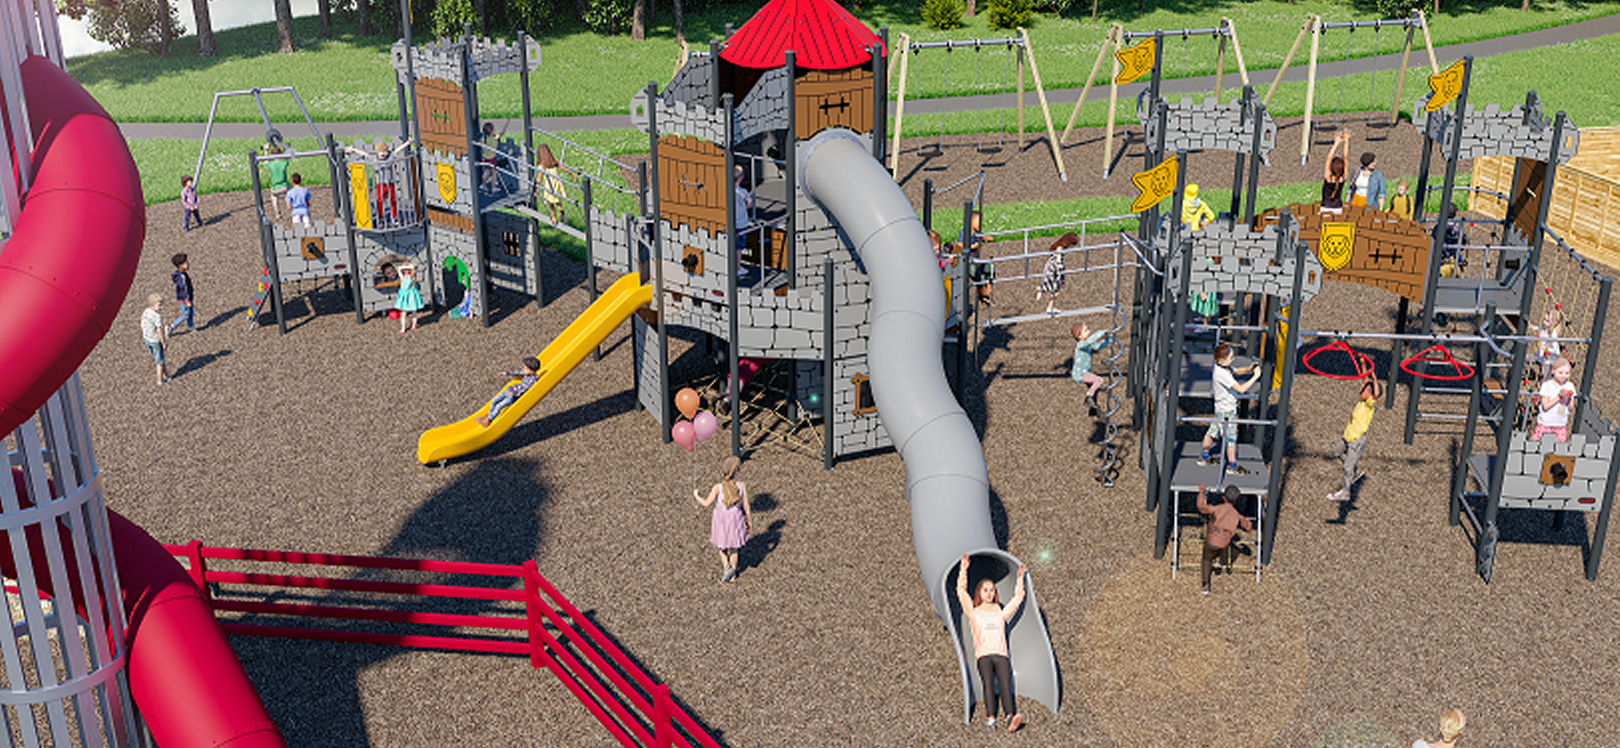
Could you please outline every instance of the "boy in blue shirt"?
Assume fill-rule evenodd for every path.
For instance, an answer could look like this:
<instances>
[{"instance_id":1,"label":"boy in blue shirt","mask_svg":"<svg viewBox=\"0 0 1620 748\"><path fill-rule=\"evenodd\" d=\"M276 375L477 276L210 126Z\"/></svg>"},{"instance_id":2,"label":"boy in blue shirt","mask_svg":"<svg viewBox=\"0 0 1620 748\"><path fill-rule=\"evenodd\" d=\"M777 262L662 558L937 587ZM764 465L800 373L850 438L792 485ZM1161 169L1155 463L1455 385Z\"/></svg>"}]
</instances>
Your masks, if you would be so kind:
<instances>
[{"instance_id":1,"label":"boy in blue shirt","mask_svg":"<svg viewBox=\"0 0 1620 748\"><path fill-rule=\"evenodd\" d=\"M523 370L503 372L502 376L516 379L500 391L490 404L488 414L476 416L474 420L487 429L499 413L522 397L537 381L541 366L539 359L530 355L522 361Z\"/></svg>"},{"instance_id":2,"label":"boy in blue shirt","mask_svg":"<svg viewBox=\"0 0 1620 748\"><path fill-rule=\"evenodd\" d=\"M188 333L196 331L193 301L194 301L194 289L189 272L188 256L184 253L177 253L170 259L175 268L170 278L175 285L176 299L180 307L180 313L168 329L171 337L182 323L186 324Z\"/></svg>"},{"instance_id":3,"label":"boy in blue shirt","mask_svg":"<svg viewBox=\"0 0 1620 748\"><path fill-rule=\"evenodd\" d=\"M311 196L309 190L301 185L301 173L292 173L291 178L292 188L287 191L287 200L294 225L300 224L306 227L312 226L309 201Z\"/></svg>"}]
</instances>

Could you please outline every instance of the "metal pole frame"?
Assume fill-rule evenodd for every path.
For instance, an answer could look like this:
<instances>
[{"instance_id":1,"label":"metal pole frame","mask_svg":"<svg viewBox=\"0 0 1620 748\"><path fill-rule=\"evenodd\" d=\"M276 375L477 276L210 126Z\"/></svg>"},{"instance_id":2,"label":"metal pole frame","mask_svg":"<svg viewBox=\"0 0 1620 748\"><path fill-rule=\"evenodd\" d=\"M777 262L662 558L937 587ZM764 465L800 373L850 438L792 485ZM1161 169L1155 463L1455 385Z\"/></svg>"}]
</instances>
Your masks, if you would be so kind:
<instances>
[{"instance_id":1,"label":"metal pole frame","mask_svg":"<svg viewBox=\"0 0 1620 748\"><path fill-rule=\"evenodd\" d=\"M357 325L365 323L361 285L362 281L353 215L352 195L349 190L342 188L349 183L346 178L340 181L339 176L347 177L346 159L343 155L334 136L328 132L328 152L330 167L333 174L333 181L335 204L339 217L345 223L346 245L348 250L352 297Z\"/></svg>"},{"instance_id":2,"label":"metal pole frame","mask_svg":"<svg viewBox=\"0 0 1620 748\"><path fill-rule=\"evenodd\" d=\"M731 454L735 457L742 457L740 425L741 421L742 399L740 376L738 293L737 280L739 269L739 253L736 246L739 238L734 228L737 224L736 203L731 182L736 167L733 147L735 140L735 100L732 93L723 94L724 130L724 169L727 191L725 198L727 226L725 233L727 265L728 336L728 368L729 374ZM661 309L660 322L662 326L664 316Z\"/></svg>"},{"instance_id":3,"label":"metal pole frame","mask_svg":"<svg viewBox=\"0 0 1620 748\"><path fill-rule=\"evenodd\" d=\"M658 178L659 136L657 121L658 90L655 80L647 83L648 106L649 156L643 163L648 175L643 187L647 196L648 236L648 260L645 275L651 275L654 286L654 306L657 318L658 356L661 392L660 422L663 444L672 442L673 407L671 402L667 331L661 268L662 264ZM725 176L728 185L732 176L729 172ZM729 164L730 154L727 143L727 158ZM727 205L732 205L728 194ZM738 417L733 410L732 419Z\"/></svg>"},{"instance_id":4,"label":"metal pole frame","mask_svg":"<svg viewBox=\"0 0 1620 748\"><path fill-rule=\"evenodd\" d=\"M1461 509L1470 469L1469 465L1475 440L1487 368L1484 364L1488 359L1490 349L1484 342L1475 343L1475 374L1471 379L1469 402L1463 437L1459 451L1459 461L1454 473L1448 508L1448 525L1455 526L1460 525ZM1487 305L1487 321L1495 319L1496 306L1493 302Z\"/></svg>"},{"instance_id":5,"label":"metal pole frame","mask_svg":"<svg viewBox=\"0 0 1620 748\"><path fill-rule=\"evenodd\" d=\"M833 469L836 459L833 431L835 415L834 409L835 331L834 323L835 319L833 298L831 293L834 271L834 262L831 256L824 258L824 271L822 287L824 336L822 418L824 471Z\"/></svg>"},{"instance_id":6,"label":"metal pole frame","mask_svg":"<svg viewBox=\"0 0 1620 748\"><path fill-rule=\"evenodd\" d=\"M1599 279L1600 283L1593 324L1588 334L1590 341L1587 346L1580 385L1580 394L1571 413L1570 424L1578 427L1591 394L1591 386L1597 375L1597 366L1612 288L1612 278L1604 276Z\"/></svg>"},{"instance_id":7,"label":"metal pole frame","mask_svg":"<svg viewBox=\"0 0 1620 748\"><path fill-rule=\"evenodd\" d=\"M1620 459L1611 458L1603 500L1591 541L1585 570L1586 578L1590 581L1595 581L1598 574L1615 492L1616 481L1620 479Z\"/></svg>"},{"instance_id":8,"label":"metal pole frame","mask_svg":"<svg viewBox=\"0 0 1620 748\"><path fill-rule=\"evenodd\" d=\"M269 285L271 306L277 320L278 334L285 335L287 331L286 322L284 318L279 269L275 256L272 226L265 216L259 198L262 194L262 185L257 168L258 155L256 150L250 150L248 154L250 175L256 197L256 211L259 223L261 246L266 272L266 281Z\"/></svg>"},{"instance_id":9,"label":"metal pole frame","mask_svg":"<svg viewBox=\"0 0 1620 748\"><path fill-rule=\"evenodd\" d=\"M798 136L796 124L796 52L788 49L784 54L784 66L787 72L786 99L784 103L788 125L783 143L784 193L786 208L784 219L785 245L783 249L783 260L788 287L796 287L797 275L797 152Z\"/></svg>"},{"instance_id":10,"label":"metal pole frame","mask_svg":"<svg viewBox=\"0 0 1620 748\"><path fill-rule=\"evenodd\" d=\"M1165 379L1167 401L1163 412L1165 427L1158 450L1159 462L1156 496L1158 510L1155 529L1154 558L1162 558L1169 541L1170 524L1177 500L1172 485L1174 464L1179 451L1176 436L1178 417L1185 324L1187 315L1192 265L1191 247L1183 247L1178 217L1182 209L1187 177L1186 161L1187 151L1178 151L1177 189L1172 198L1173 215L1170 220L1168 252L1181 251L1179 287L1165 296L1173 307L1173 327L1170 332L1171 350L1167 366L1169 374ZM1162 112L1164 106L1156 104Z\"/></svg>"},{"instance_id":11,"label":"metal pole frame","mask_svg":"<svg viewBox=\"0 0 1620 748\"><path fill-rule=\"evenodd\" d=\"M957 356L957 396L959 403L965 407L967 389L969 321L970 314L976 310L976 295L968 291L972 283L970 270L975 253L970 249L976 238L971 221L975 206L973 200L968 199L963 202L963 218L961 234L961 249L959 253L959 311L960 317Z\"/></svg>"},{"instance_id":12,"label":"metal pole frame","mask_svg":"<svg viewBox=\"0 0 1620 748\"><path fill-rule=\"evenodd\" d=\"M1261 546L1259 555L1261 566L1269 565L1273 550L1280 504L1280 488L1283 462L1286 458L1289 411L1296 364L1299 335L1302 325L1303 300L1302 296L1308 246L1303 242L1296 242L1294 247L1296 264L1289 305L1290 310L1288 332L1284 341L1283 371L1272 429L1272 453L1268 473L1268 488L1265 496ZM1291 217L1285 212L1279 223L1279 233L1284 234Z\"/></svg>"},{"instance_id":13,"label":"metal pole frame","mask_svg":"<svg viewBox=\"0 0 1620 748\"><path fill-rule=\"evenodd\" d=\"M519 29L516 40L517 46L525 58L518 70L520 85L525 154L526 159L532 161L534 157L533 128L529 74L527 59L527 34ZM531 265L534 278L535 296L537 307L544 308L544 288L540 258L539 220L531 216L528 219L532 250ZM584 196L583 220L586 239L586 254L590 255L590 199L587 191ZM528 202L529 207L537 212L540 202L539 190L532 189L535 175L532 165L529 170L531 197Z\"/></svg>"},{"instance_id":14,"label":"metal pole frame","mask_svg":"<svg viewBox=\"0 0 1620 748\"><path fill-rule=\"evenodd\" d=\"M464 39L459 57L467 141L467 159L471 184L476 191L472 195L472 217L476 256L474 260L479 272L479 278L474 288L467 289L467 293L476 293L480 309L481 325L486 328L491 325L488 286L489 268L487 260L487 246L481 201L481 180L478 144L478 120L476 92L472 78L474 70L470 58L472 39L469 33Z\"/></svg>"},{"instance_id":15,"label":"metal pole frame","mask_svg":"<svg viewBox=\"0 0 1620 748\"><path fill-rule=\"evenodd\" d=\"M888 100L887 60L886 53L889 47L889 29L886 25L879 28L880 43L873 46L872 62L873 66L874 83L873 87L874 101L873 111L874 117L872 139L874 156L880 164L886 162L885 151L888 144L886 140Z\"/></svg>"},{"instance_id":16,"label":"metal pole frame","mask_svg":"<svg viewBox=\"0 0 1620 748\"><path fill-rule=\"evenodd\" d=\"M1515 415L1525 363L1527 344L1524 339L1515 341L1506 395L1497 432L1496 457L1492 467L1487 493L1487 501L1481 527L1477 528L1479 540L1476 544L1476 566L1488 584L1494 564L1495 538L1497 531L1495 522L1498 515L1507 459L1516 423ZM1524 326L1521 317L1520 328Z\"/></svg>"}]
</instances>

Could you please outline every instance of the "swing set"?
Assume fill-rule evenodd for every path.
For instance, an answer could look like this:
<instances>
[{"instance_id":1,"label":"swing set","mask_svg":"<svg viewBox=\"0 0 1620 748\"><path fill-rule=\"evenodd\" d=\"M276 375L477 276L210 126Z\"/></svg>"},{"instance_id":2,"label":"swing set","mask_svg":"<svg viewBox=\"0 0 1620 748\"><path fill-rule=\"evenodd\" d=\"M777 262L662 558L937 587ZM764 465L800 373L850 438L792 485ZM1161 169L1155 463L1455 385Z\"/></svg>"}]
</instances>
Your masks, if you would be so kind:
<instances>
[{"instance_id":1,"label":"swing set","mask_svg":"<svg viewBox=\"0 0 1620 748\"><path fill-rule=\"evenodd\" d=\"M1300 149L1301 165L1308 161L1315 115L1318 72L1325 31L1345 30L1344 51L1340 66L1336 129L1343 127L1344 99L1344 81L1351 76L1350 63L1355 30L1373 29L1370 59L1380 55L1380 31L1385 27L1405 29L1405 35L1400 51L1400 63L1396 73L1396 82L1390 102L1388 124L1394 124L1398 118L1407 71L1416 33L1420 31L1431 73L1438 74L1439 70L1423 10L1414 9L1408 18L1336 22L1324 22L1319 15L1308 15L1261 101L1268 106L1274 93L1307 37L1310 41L1308 56L1305 107ZM1376 99L1377 69L1374 65L1371 69L1372 80L1369 86L1369 125L1373 124L1370 112L1381 103Z\"/></svg>"},{"instance_id":2,"label":"swing set","mask_svg":"<svg viewBox=\"0 0 1620 748\"><path fill-rule=\"evenodd\" d=\"M889 172L897 174L905 110L910 60L926 50L943 50L944 91L948 96L951 88L951 73L955 50L971 50L973 55L973 97L990 93L990 83L986 80L984 56L987 50L1004 49L1006 58L998 91L1009 89L1011 80L1016 76L1016 122L1019 150L1025 146L1025 72L1026 62L1042 111L1053 158L1061 180L1068 181L1047 98L1038 70L1031 41L1026 30L1019 28L1017 36L1002 38L912 42L909 36L902 35L901 44L894 46L899 55L899 83L894 126L888 164ZM994 145L988 145L985 128L981 127L975 149L982 154L1000 153L1005 146L1006 114L1005 109L1000 110ZM947 113L942 101L939 109L937 142L917 148L918 154L926 160L943 155Z\"/></svg>"},{"instance_id":3,"label":"swing set","mask_svg":"<svg viewBox=\"0 0 1620 748\"><path fill-rule=\"evenodd\" d=\"M1182 42L1182 77L1192 77L1194 71L1189 40L1194 37L1209 36L1214 40L1215 98L1219 102L1229 46L1242 84L1249 85L1249 78L1234 23L1228 18L1223 17L1219 26L1212 28L1141 31L1127 31L1118 23L1112 24L1065 127L1060 143L1067 144L1083 107L1095 83L1105 58L1111 50L1113 58L1103 159L1103 172L1105 179L1109 175L1113 158L1113 141L1119 86L1137 81L1143 74L1152 73L1149 100L1156 100L1163 77L1164 40L1180 35ZM1133 40L1142 40L1132 46L1125 45Z\"/></svg>"}]
</instances>

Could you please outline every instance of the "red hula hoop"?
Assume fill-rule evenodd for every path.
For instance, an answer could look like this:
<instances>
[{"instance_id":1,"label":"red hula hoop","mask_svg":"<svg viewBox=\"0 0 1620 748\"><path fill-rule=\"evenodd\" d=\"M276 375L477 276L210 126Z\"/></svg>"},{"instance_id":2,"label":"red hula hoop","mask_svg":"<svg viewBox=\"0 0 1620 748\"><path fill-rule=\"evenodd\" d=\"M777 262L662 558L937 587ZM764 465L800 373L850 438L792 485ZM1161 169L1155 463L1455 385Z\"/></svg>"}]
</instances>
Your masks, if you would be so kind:
<instances>
[{"instance_id":1,"label":"red hula hoop","mask_svg":"<svg viewBox=\"0 0 1620 748\"><path fill-rule=\"evenodd\" d=\"M1369 355L1356 351L1348 346L1344 341L1335 341L1303 354L1300 360L1300 365L1313 373L1327 378L1344 381L1362 379L1373 372L1373 365ZM1333 374L1322 371L1311 364L1311 360L1315 355L1332 350L1342 351L1350 355L1354 364L1357 373L1353 375Z\"/></svg>"},{"instance_id":2,"label":"red hula hoop","mask_svg":"<svg viewBox=\"0 0 1620 748\"><path fill-rule=\"evenodd\" d=\"M1399 368L1414 377L1438 381L1459 381L1471 378L1475 373L1475 369L1471 366L1455 359L1446 348L1439 344L1435 344L1402 362ZM1428 363L1449 364L1453 369L1453 374L1434 374L1416 371L1410 365L1415 363ZM1440 357L1432 357L1428 354L1439 352Z\"/></svg>"}]
</instances>

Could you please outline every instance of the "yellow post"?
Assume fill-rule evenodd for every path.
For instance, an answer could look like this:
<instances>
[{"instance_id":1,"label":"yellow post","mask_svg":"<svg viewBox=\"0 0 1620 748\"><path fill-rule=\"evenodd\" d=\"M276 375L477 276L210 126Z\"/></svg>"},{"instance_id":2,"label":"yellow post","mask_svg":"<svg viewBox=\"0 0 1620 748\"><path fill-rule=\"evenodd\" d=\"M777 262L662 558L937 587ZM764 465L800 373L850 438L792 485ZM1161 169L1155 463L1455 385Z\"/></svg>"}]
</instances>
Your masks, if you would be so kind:
<instances>
[{"instance_id":1,"label":"yellow post","mask_svg":"<svg viewBox=\"0 0 1620 748\"><path fill-rule=\"evenodd\" d=\"M1018 31L1022 40L1024 52L1028 59L1031 74L1042 110L1052 154L1061 179L1067 181L1066 169L1063 163L1061 153L1061 146L1057 138L1046 96L1039 76L1038 67L1034 57L1031 43L1026 29L1020 27ZM1022 106L1020 101L1020 113L1022 113Z\"/></svg>"},{"instance_id":2,"label":"yellow post","mask_svg":"<svg viewBox=\"0 0 1620 748\"><path fill-rule=\"evenodd\" d=\"M1115 34L1122 30L1122 26L1115 22L1110 28L1108 35L1101 47L1081 94L1071 114L1059 143L1066 144L1076 124L1078 116L1104 60L1110 45L1115 40Z\"/></svg>"},{"instance_id":3,"label":"yellow post","mask_svg":"<svg viewBox=\"0 0 1620 748\"><path fill-rule=\"evenodd\" d=\"M1402 104L1404 86L1415 29L1409 26L1407 29L1402 49L1399 69L1397 75L1397 80L1390 109L1390 125L1398 122L1399 111Z\"/></svg>"},{"instance_id":4,"label":"yellow post","mask_svg":"<svg viewBox=\"0 0 1620 748\"><path fill-rule=\"evenodd\" d=\"M1109 99L1105 130L1105 147L1102 166L1103 175L1105 179L1109 176L1112 159L1112 147L1116 117L1118 85L1117 81L1120 73L1120 63L1118 52L1122 43L1122 36L1115 36L1113 54L1112 73L1110 77L1110 88Z\"/></svg>"},{"instance_id":5,"label":"yellow post","mask_svg":"<svg viewBox=\"0 0 1620 748\"><path fill-rule=\"evenodd\" d=\"M1262 103L1269 107L1271 98L1282 78L1298 51L1300 46L1307 34L1311 32L1318 17L1313 14L1308 15L1305 22L1278 70L1263 99Z\"/></svg>"},{"instance_id":6,"label":"yellow post","mask_svg":"<svg viewBox=\"0 0 1620 748\"><path fill-rule=\"evenodd\" d=\"M909 37L902 33L901 38L902 44L899 48L900 60L899 71L899 83L892 145L890 149L888 167L891 174L898 174L898 158L900 150L905 102L905 90L907 82L908 70L910 56L909 43Z\"/></svg>"},{"instance_id":7,"label":"yellow post","mask_svg":"<svg viewBox=\"0 0 1620 748\"><path fill-rule=\"evenodd\" d=\"M1440 70L1437 63L1433 48L1429 29L1426 23L1426 18L1422 10L1417 11L1428 59L1431 67L1431 74L1438 75Z\"/></svg>"},{"instance_id":8,"label":"yellow post","mask_svg":"<svg viewBox=\"0 0 1620 748\"><path fill-rule=\"evenodd\" d=\"M1024 109L1025 79L1025 51L1020 48L1014 52L1017 71L1017 82L1016 115L1018 134L1017 146L1021 151L1025 145L1025 113Z\"/></svg>"},{"instance_id":9,"label":"yellow post","mask_svg":"<svg viewBox=\"0 0 1620 748\"><path fill-rule=\"evenodd\" d=\"M1301 164L1307 163L1312 132L1312 118L1314 110L1314 101L1317 67L1320 39L1320 17L1313 16L1311 26L1311 38L1309 56L1308 77L1302 129L1301 148Z\"/></svg>"}]
</instances>

